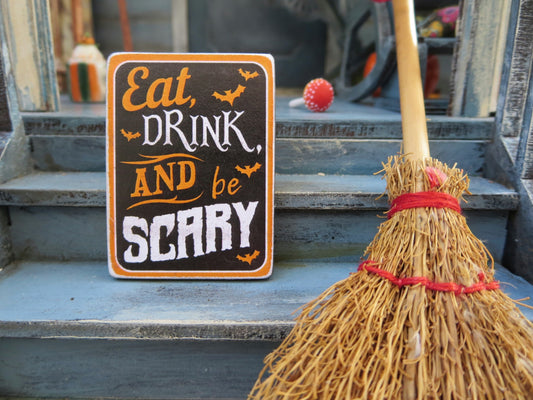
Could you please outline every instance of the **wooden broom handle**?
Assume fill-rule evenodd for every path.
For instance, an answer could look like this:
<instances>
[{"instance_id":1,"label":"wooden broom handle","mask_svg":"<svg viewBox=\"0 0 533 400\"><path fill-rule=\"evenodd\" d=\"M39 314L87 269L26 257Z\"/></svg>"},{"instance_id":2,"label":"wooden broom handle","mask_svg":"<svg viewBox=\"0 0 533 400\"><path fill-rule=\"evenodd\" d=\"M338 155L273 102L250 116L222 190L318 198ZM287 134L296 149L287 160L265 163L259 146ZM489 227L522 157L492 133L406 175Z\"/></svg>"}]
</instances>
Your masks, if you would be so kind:
<instances>
[{"instance_id":1,"label":"wooden broom handle","mask_svg":"<svg viewBox=\"0 0 533 400\"><path fill-rule=\"evenodd\" d=\"M413 0L392 0L393 7L399 84L401 114L402 116L403 150L409 157L422 160L430 156L426 122L425 110L417 42L417 35L414 14Z\"/></svg>"}]
</instances>

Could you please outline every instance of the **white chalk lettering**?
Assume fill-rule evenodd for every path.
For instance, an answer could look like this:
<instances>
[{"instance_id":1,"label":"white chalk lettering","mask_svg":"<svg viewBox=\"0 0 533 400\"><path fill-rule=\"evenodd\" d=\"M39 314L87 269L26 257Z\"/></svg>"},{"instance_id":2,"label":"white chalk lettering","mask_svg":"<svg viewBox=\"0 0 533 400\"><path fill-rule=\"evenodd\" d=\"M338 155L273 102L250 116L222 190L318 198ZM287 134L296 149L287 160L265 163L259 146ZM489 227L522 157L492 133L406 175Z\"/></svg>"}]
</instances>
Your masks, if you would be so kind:
<instances>
[{"instance_id":1,"label":"white chalk lettering","mask_svg":"<svg viewBox=\"0 0 533 400\"><path fill-rule=\"evenodd\" d=\"M256 208L259 202L255 201L248 204L248 208L245 209L241 202L231 204L236 212L240 222L240 247L243 248L250 247L249 239L250 233L250 224L255 214Z\"/></svg>"},{"instance_id":2,"label":"white chalk lettering","mask_svg":"<svg viewBox=\"0 0 533 400\"><path fill-rule=\"evenodd\" d=\"M172 110L170 111L164 110L165 116L165 140L164 145L172 145L171 136L171 130L177 134L180 141L186 150L190 152L194 152L197 148L198 144L196 140L196 134L195 130L191 136L190 144L187 140L185 133L177 126L183 121L183 113L179 110ZM176 122L172 123L171 120L171 116L176 114L177 118Z\"/></svg>"},{"instance_id":3,"label":"white chalk lettering","mask_svg":"<svg viewBox=\"0 0 533 400\"><path fill-rule=\"evenodd\" d=\"M154 114L155 115L143 115L144 123L144 140L143 145L148 145L152 146L156 144L161 139L162 133L162 121L159 116ZM150 137L150 133L151 131L150 127L154 124L150 124L150 120L155 120L156 124L156 135L153 141Z\"/></svg>"},{"instance_id":4,"label":"white chalk lettering","mask_svg":"<svg viewBox=\"0 0 533 400\"><path fill-rule=\"evenodd\" d=\"M220 141L220 134L219 123L221 116L213 116L214 120L214 128L210 123L208 118L202 115L201 117L203 124L203 129L202 136L203 140L201 146L204 147L209 147L209 143L208 138L210 135L212 141L221 152L225 152L229 149L230 143L227 147L223 147Z\"/></svg>"},{"instance_id":5,"label":"white chalk lettering","mask_svg":"<svg viewBox=\"0 0 533 400\"><path fill-rule=\"evenodd\" d=\"M143 115L144 123L144 140L143 145L153 146L157 145L164 138L163 145L167 145L174 146L177 137L179 145L183 146L188 152L194 152L200 147L209 147L214 144L217 149L222 152L226 152L233 144L231 138L233 133L244 150L249 153L260 150L260 145L250 147L246 140L242 131L236 124L237 121L246 111L222 111L222 115L200 116L202 115L189 115L190 121L190 133L183 129L184 117L182 112L178 109L173 110L163 110L165 115L164 121L161 116L156 114L148 115ZM201 131L202 139L201 146L198 142L198 135Z\"/></svg>"},{"instance_id":6,"label":"white chalk lettering","mask_svg":"<svg viewBox=\"0 0 533 400\"><path fill-rule=\"evenodd\" d=\"M258 201L250 202L245 206L242 202L230 203L221 203L182 210L172 213L154 216L151 221L135 216L124 216L122 233L124 240L129 243L124 253L124 261L128 263L141 263L147 261L159 262L196 257L215 252L250 247L250 227L257 208ZM240 235L232 235L233 225L238 223Z\"/></svg>"},{"instance_id":7,"label":"white chalk lettering","mask_svg":"<svg viewBox=\"0 0 533 400\"><path fill-rule=\"evenodd\" d=\"M237 137L242 146L245 151L249 152L253 152L255 148L250 148L245 140L243 135L241 131L238 127L234 125L235 121L242 115L244 114L244 111L239 112L235 111L236 115L231 121L229 120L231 112L223 112L224 118L224 145L231 146L229 138L229 132L231 128Z\"/></svg>"},{"instance_id":8,"label":"white chalk lettering","mask_svg":"<svg viewBox=\"0 0 533 400\"><path fill-rule=\"evenodd\" d=\"M177 212L178 232L178 252L177 259L188 258L187 249L187 238L192 237L194 249L194 257L200 256L204 254L202 241L203 233L203 207L195 207L187 210L182 210Z\"/></svg>"},{"instance_id":9,"label":"white chalk lettering","mask_svg":"<svg viewBox=\"0 0 533 400\"><path fill-rule=\"evenodd\" d=\"M172 214L167 214L154 217L150 227L150 245L151 261L162 261L171 260L176 257L176 249L174 244L170 243L166 246L170 249L164 253L161 252L161 244L162 242L161 233L163 227L166 232L166 237L168 237L169 233L174 229L175 221L173 212Z\"/></svg>"},{"instance_id":10,"label":"white chalk lettering","mask_svg":"<svg viewBox=\"0 0 533 400\"><path fill-rule=\"evenodd\" d=\"M229 204L216 204L214 205L206 206L206 254L217 250L216 243L217 229L219 229L221 233L221 250L226 250L231 249L232 241L232 227L228 220L231 216L231 209Z\"/></svg>"},{"instance_id":11,"label":"white chalk lettering","mask_svg":"<svg viewBox=\"0 0 533 400\"><path fill-rule=\"evenodd\" d=\"M145 261L148 257L148 244L145 238L133 232L133 228L138 228L148 237L148 225L145 219L133 216L125 216L123 223L123 236L126 241L136 245L136 256L134 253L134 246L130 244L124 253L124 260L129 263L140 263Z\"/></svg>"}]
</instances>

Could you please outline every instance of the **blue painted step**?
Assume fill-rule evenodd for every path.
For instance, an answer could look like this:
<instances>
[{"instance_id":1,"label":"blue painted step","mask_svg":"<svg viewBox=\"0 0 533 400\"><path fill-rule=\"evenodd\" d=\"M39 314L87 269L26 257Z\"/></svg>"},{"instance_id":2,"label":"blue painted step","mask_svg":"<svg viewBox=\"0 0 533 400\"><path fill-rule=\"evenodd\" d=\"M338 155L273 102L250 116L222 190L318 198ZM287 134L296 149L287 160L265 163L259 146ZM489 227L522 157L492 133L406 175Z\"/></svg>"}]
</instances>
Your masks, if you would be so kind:
<instances>
[{"instance_id":1,"label":"blue painted step","mask_svg":"<svg viewBox=\"0 0 533 400\"><path fill-rule=\"evenodd\" d=\"M293 325L294 312L298 307L314 298L332 284L344 278L358 266L354 263L310 263L302 262L276 263L272 278L262 281L132 281L116 280L108 276L105 262L58 263L54 262L24 262L10 266L0 273L0 393L5 396L57 397L172 398L245 398L260 370L263 357L276 347ZM502 283L502 289L514 299L533 296L533 286L498 266L497 277ZM533 320L533 312L525 307L522 311Z\"/></svg>"},{"instance_id":2,"label":"blue painted step","mask_svg":"<svg viewBox=\"0 0 533 400\"><path fill-rule=\"evenodd\" d=\"M284 138L343 138L376 139L401 139L401 117L400 113L358 103L349 102L341 99L336 99L330 109L322 113L309 112L305 107L291 108L288 105L290 98L285 96L276 96L276 136ZM105 136L105 116L106 110L104 104L76 103L63 99L61 111L55 112L40 112L22 113L25 131L29 136L73 136L82 137ZM427 117L428 135L431 140L491 140L494 118L475 118L436 116Z\"/></svg>"},{"instance_id":3,"label":"blue painted step","mask_svg":"<svg viewBox=\"0 0 533 400\"><path fill-rule=\"evenodd\" d=\"M373 174L382 168L382 162L386 162L388 157L401 151L401 139L363 139L341 138L278 138L275 143L276 151L276 172L282 174L314 174L318 173L333 174ZM31 136L32 154L35 169L45 171L105 171L105 138L101 136L55 136ZM460 160L460 167L472 175L482 174L485 158L485 150L487 142L482 140L432 140L430 144L433 157L451 165Z\"/></svg>"},{"instance_id":4,"label":"blue painted step","mask_svg":"<svg viewBox=\"0 0 533 400\"><path fill-rule=\"evenodd\" d=\"M372 174L381 169L381 162L400 151L401 141L401 117L399 113L339 100L325 113L313 113L303 108L289 108L287 97L278 97L276 105L276 169L279 174ZM105 171L105 106L101 104L74 104L65 102L61 112L49 113L23 113L25 130L30 139L35 168L40 170L61 171ZM483 169L485 148L491 137L493 118L457 118L438 116L431 116L428 120L428 130L432 155L442 161L452 164L460 161L461 167L473 175L480 175Z\"/></svg>"},{"instance_id":5,"label":"blue painted step","mask_svg":"<svg viewBox=\"0 0 533 400\"><path fill-rule=\"evenodd\" d=\"M376 216L387 209L386 197L378 198L385 190L385 182L378 176L345 175L341 176L325 175L276 175L275 186L275 252L277 261L305 257L312 259L340 258L357 261L377 231L377 225L382 221ZM37 172L33 174L0 185L0 205L10 206L11 232L14 251L17 259L95 260L106 260L105 174L100 173ZM473 177L471 183L472 195L468 196L463 206L471 228L479 237L486 241L491 252L498 261L503 250L507 215L509 211L516 209L518 202L517 194L506 187L479 177Z\"/></svg>"},{"instance_id":6,"label":"blue painted step","mask_svg":"<svg viewBox=\"0 0 533 400\"><path fill-rule=\"evenodd\" d=\"M13 246L17 261L0 272L0 395L21 397L210 398L214 399L245 398L262 365L262 358L276 347L292 326L293 311L354 270L361 253L376 233L380 215L387 207L385 198L375 200L385 189L383 180L372 175L386 158L400 150L400 114L337 100L329 112L315 115L303 109L288 109L287 99L279 98L276 111L276 155L277 167L275 205L275 264L273 276L266 281L121 281L109 277L106 264L105 165L105 105L67 105L62 112L23 114L24 124L31 143L36 168L41 171L0 185L0 204L9 208ZM491 140L492 118L478 119L430 117L428 126L433 156L447 162L460 162L472 177L472 194L463 208L474 233L485 240L497 260L502 252L508 213L518 207L516 192L482 178L485 146ZM532 295L532 286L499 266L498 277L514 299Z\"/></svg>"},{"instance_id":7,"label":"blue painted step","mask_svg":"<svg viewBox=\"0 0 533 400\"><path fill-rule=\"evenodd\" d=\"M381 175L369 175L275 174L275 208L280 209L357 209L384 210L388 207L386 196L377 199L385 193L386 183ZM106 185L106 177L104 172L37 172L0 184L0 205L39 206L59 206L104 207L106 203L105 195ZM470 187L472 194L465 196L466 202L461 205L465 209L495 209L514 210L518 205L518 196L515 191L495 182L475 176L471 178Z\"/></svg>"}]
</instances>

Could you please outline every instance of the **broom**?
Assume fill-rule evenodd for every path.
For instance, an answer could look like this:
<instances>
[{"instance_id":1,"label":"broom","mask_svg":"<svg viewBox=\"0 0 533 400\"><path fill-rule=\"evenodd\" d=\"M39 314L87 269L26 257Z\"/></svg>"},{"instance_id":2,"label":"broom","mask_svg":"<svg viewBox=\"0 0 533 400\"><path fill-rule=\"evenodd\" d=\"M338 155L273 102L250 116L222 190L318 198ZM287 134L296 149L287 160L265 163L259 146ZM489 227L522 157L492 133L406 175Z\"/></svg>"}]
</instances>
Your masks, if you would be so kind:
<instances>
[{"instance_id":1,"label":"broom","mask_svg":"<svg viewBox=\"0 0 533 400\"><path fill-rule=\"evenodd\" d=\"M265 358L265 365L248 399L344 399L533 399L533 326L520 312L513 301L502 292L494 278L494 262L482 242L473 235L460 211L459 202L468 188L469 178L460 170L430 158L426 127L412 4L409 0L393 0L400 85L404 155L392 157L384 165L390 208L387 220L380 225L378 233L367 249L358 270L334 285L302 308L293 329L279 347Z\"/></svg>"}]
</instances>

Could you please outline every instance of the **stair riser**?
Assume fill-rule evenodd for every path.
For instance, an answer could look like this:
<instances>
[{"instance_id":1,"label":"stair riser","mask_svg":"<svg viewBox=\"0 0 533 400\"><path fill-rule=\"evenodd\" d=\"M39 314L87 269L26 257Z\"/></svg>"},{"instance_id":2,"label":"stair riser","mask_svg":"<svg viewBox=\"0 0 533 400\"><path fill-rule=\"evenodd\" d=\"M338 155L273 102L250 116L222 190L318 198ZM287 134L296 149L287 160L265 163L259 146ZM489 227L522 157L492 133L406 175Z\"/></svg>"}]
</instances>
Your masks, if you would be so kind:
<instances>
[{"instance_id":1,"label":"stair riser","mask_svg":"<svg viewBox=\"0 0 533 400\"><path fill-rule=\"evenodd\" d=\"M400 153L401 147L401 140L351 140L319 139L303 141L296 139L277 139L276 144L276 172L282 174L314 174L318 173L331 174L349 174L370 175L382 170L382 163L387 161L390 156ZM433 157L452 165L461 160L460 167L472 175L480 175L484 164L485 142L477 141L431 141L430 145Z\"/></svg>"},{"instance_id":2,"label":"stair riser","mask_svg":"<svg viewBox=\"0 0 533 400\"><path fill-rule=\"evenodd\" d=\"M389 156L400 153L401 140L361 140L339 139L297 139L277 138L276 143L276 172L284 174L372 174L382 169L382 162L386 162ZM33 158L36 169L46 171L105 171L105 138L101 136L31 136ZM436 140L430 144L433 157L452 165L461 160L460 167L472 175L479 175L483 167L486 142L475 140L470 141Z\"/></svg>"},{"instance_id":3,"label":"stair riser","mask_svg":"<svg viewBox=\"0 0 533 400\"><path fill-rule=\"evenodd\" d=\"M377 111L373 108L359 108L356 103L336 103L334 107L338 110L325 114L315 114L289 107L289 98L276 98L278 105L276 112L276 136L282 138L315 138L334 137L338 138L401 139L401 117L399 113L390 113L384 114L382 110ZM105 136L106 130L104 114L105 110L103 105L91 104L85 104L86 112L79 113L79 109L57 113L22 113L25 132L28 135L66 136L70 135L83 136ZM427 121L428 137L434 139L490 140L494 124L494 118L457 118L432 115ZM93 115L87 112L87 106L96 108ZM340 108L344 108L344 112L340 112ZM303 111L297 116L298 111Z\"/></svg>"},{"instance_id":4,"label":"stair riser","mask_svg":"<svg viewBox=\"0 0 533 400\"><path fill-rule=\"evenodd\" d=\"M17 259L74 260L103 260L107 259L106 240L106 220L105 209L100 207L89 208L67 207L10 207L10 227L14 254ZM277 260L322 259L332 260L337 259L356 261L362 256L363 251L376 234L378 226L383 220L377 217L383 212L375 210L362 211L294 210L277 210L275 214L275 256ZM500 260L504 246L507 212L496 210L489 211L467 210L465 213L469 226L476 235L485 242L496 260Z\"/></svg>"},{"instance_id":5,"label":"stair riser","mask_svg":"<svg viewBox=\"0 0 533 400\"><path fill-rule=\"evenodd\" d=\"M175 340L51 339L31 339L1 338L0 343L0 393L4 396L22 397L95 398L109 397L119 399L244 399L251 389L263 364L263 358L280 344L276 341L212 340Z\"/></svg>"},{"instance_id":6,"label":"stair riser","mask_svg":"<svg viewBox=\"0 0 533 400\"><path fill-rule=\"evenodd\" d=\"M347 111L345 120L321 122L319 119L310 121L309 114L296 121L289 111L285 116L277 111L276 132L277 137L290 138L317 138L334 137L338 138L401 139L402 135L400 118L384 118L383 114L379 119L371 117L367 120L363 115L355 122L350 119L351 113ZM440 116L432 116L427 121L428 136L432 140L441 139L490 140L494 121L490 118L477 118L473 119L463 118L452 118ZM59 131L48 131L56 135ZM87 131L92 128L89 124ZM33 132L38 132L32 129Z\"/></svg>"}]
</instances>

